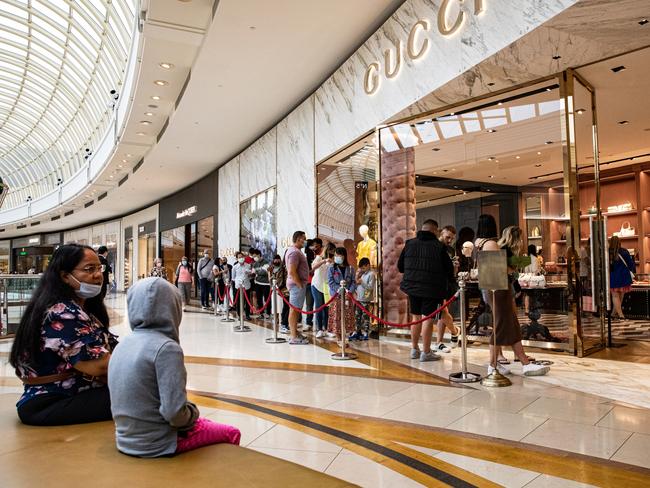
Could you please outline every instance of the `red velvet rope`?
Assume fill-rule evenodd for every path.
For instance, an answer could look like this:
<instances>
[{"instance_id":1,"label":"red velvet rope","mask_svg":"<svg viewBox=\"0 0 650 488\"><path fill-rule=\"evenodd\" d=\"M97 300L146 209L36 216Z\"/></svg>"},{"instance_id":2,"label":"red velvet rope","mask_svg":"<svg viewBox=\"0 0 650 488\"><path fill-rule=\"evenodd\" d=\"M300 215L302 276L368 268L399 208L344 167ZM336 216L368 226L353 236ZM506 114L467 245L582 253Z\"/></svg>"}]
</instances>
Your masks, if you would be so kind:
<instances>
[{"instance_id":1,"label":"red velvet rope","mask_svg":"<svg viewBox=\"0 0 650 488\"><path fill-rule=\"evenodd\" d=\"M321 306L314 310L310 311L305 311L292 305L286 297L282 293L278 293L282 299L290 308L294 310L308 315L312 315L317 313L323 310L331 304L334 300L338 298L338 291L329 301L325 303Z\"/></svg>"},{"instance_id":2,"label":"red velvet rope","mask_svg":"<svg viewBox=\"0 0 650 488\"><path fill-rule=\"evenodd\" d=\"M238 300L240 293L240 289L238 289L235 295L234 299L231 299L229 291L226 291L226 294L231 307L234 307L235 304Z\"/></svg>"},{"instance_id":3,"label":"red velvet rope","mask_svg":"<svg viewBox=\"0 0 650 488\"><path fill-rule=\"evenodd\" d=\"M436 310L427 316L419 320L404 324L396 323L384 320L373 314L368 310L358 301L354 297L352 293L348 292L348 296L352 302L371 318L382 324L398 328L404 328L420 324L432 318L446 308L457 299L459 293L454 294L451 298L446 301Z\"/></svg>"},{"instance_id":4,"label":"red velvet rope","mask_svg":"<svg viewBox=\"0 0 650 488\"><path fill-rule=\"evenodd\" d=\"M266 301L263 306L259 309L255 309L255 308L251 302L247 293L245 289L244 290L244 295L247 302L250 308L250 312L255 315L256 315L263 312L268 306L272 297L272 291L269 295Z\"/></svg>"}]
</instances>

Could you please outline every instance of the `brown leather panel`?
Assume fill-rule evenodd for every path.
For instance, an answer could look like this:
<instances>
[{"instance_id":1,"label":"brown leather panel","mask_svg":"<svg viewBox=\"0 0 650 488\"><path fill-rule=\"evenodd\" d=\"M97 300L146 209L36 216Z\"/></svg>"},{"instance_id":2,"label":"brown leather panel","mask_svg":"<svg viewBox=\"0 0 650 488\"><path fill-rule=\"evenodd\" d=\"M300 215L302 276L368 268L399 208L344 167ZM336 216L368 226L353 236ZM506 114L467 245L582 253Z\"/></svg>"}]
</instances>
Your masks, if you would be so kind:
<instances>
[{"instance_id":1,"label":"brown leather panel","mask_svg":"<svg viewBox=\"0 0 650 488\"><path fill-rule=\"evenodd\" d=\"M235 487L285 488L289 486L303 486L313 488L334 488L354 486L349 483L304 467L242 447L227 445L209 446L171 458L142 459L126 456L116 450L114 438L114 426L112 422L56 427L34 427L22 425L17 417L15 403L18 397L14 394L1 394L0 399L0 471L3 486L15 488L31 488L45 485L49 488L68 488L72 486L113 487L210 487L214 486Z\"/></svg>"}]
</instances>

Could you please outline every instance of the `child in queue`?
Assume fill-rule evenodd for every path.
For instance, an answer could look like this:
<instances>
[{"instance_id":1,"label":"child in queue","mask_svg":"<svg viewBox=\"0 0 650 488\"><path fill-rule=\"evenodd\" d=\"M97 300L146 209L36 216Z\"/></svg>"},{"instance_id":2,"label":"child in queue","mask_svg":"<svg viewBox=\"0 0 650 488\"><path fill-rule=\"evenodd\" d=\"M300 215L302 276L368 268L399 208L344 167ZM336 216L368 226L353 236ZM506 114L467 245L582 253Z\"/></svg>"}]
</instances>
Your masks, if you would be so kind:
<instances>
[{"instance_id":1,"label":"child in queue","mask_svg":"<svg viewBox=\"0 0 650 488\"><path fill-rule=\"evenodd\" d=\"M371 267L370 260L364 257L359 262L359 267L355 279L357 284L356 291L356 298L366 309L370 309L375 301L376 275ZM370 329L370 317L358 307L355 307L355 313L356 331L350 336L350 340L368 340Z\"/></svg>"}]
</instances>

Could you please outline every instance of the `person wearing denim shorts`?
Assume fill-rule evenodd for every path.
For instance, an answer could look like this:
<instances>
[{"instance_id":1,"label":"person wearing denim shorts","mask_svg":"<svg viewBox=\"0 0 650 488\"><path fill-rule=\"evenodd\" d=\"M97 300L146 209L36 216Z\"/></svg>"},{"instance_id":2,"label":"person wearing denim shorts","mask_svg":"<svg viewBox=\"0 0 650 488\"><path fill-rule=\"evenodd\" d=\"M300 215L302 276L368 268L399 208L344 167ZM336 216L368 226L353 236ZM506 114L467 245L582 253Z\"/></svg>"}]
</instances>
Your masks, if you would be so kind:
<instances>
[{"instance_id":1,"label":"person wearing denim shorts","mask_svg":"<svg viewBox=\"0 0 650 488\"><path fill-rule=\"evenodd\" d=\"M289 292L289 300L292 306L300 310L304 307L308 283L309 275L309 269L306 256L302 251L306 238L305 232L301 231L295 231L292 238L293 244L286 252L285 257L285 261L288 273L287 281L287 285ZM297 326L301 313L300 311L292 309L289 314L290 344L309 344L308 340L297 332Z\"/></svg>"}]
</instances>

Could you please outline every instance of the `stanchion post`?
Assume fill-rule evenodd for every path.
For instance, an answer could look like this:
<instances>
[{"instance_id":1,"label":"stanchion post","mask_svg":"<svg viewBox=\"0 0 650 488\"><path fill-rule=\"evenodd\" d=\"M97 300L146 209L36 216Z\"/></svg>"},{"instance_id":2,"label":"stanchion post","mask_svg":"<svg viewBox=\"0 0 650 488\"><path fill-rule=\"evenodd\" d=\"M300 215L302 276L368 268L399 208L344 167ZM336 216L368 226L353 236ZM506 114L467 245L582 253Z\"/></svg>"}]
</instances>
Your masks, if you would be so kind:
<instances>
[{"instance_id":1,"label":"stanchion post","mask_svg":"<svg viewBox=\"0 0 650 488\"><path fill-rule=\"evenodd\" d=\"M346 308L347 292L346 288L347 284L345 280L342 280L340 285L339 294L340 303L339 306L341 334L341 352L330 355L333 360L352 360L357 358L356 354L346 352L346 342L347 338L345 318L346 318Z\"/></svg>"},{"instance_id":2,"label":"stanchion post","mask_svg":"<svg viewBox=\"0 0 650 488\"><path fill-rule=\"evenodd\" d=\"M214 298L213 300L214 316L217 317L218 315L218 303L219 299L218 294L218 281L216 278L213 282L213 294Z\"/></svg>"},{"instance_id":3,"label":"stanchion post","mask_svg":"<svg viewBox=\"0 0 650 488\"><path fill-rule=\"evenodd\" d=\"M481 385L488 387L502 387L511 386L512 382L498 371L498 355L496 352L496 325L495 302L495 290L490 290L491 295L492 321L493 324L492 329L494 353L494 364L491 363L493 368L493 372L481 380Z\"/></svg>"},{"instance_id":4,"label":"stanchion post","mask_svg":"<svg viewBox=\"0 0 650 488\"><path fill-rule=\"evenodd\" d=\"M230 317L230 292L231 288L230 283L230 278L224 278L225 292L225 317L220 321L225 322L234 322L234 319Z\"/></svg>"},{"instance_id":5,"label":"stanchion post","mask_svg":"<svg viewBox=\"0 0 650 488\"><path fill-rule=\"evenodd\" d=\"M234 327L234 332L250 332L252 329L244 324L244 300L246 299L245 295L244 297L245 289L242 282L239 288L239 325Z\"/></svg>"},{"instance_id":6,"label":"stanchion post","mask_svg":"<svg viewBox=\"0 0 650 488\"><path fill-rule=\"evenodd\" d=\"M277 281L275 278L272 280L271 297L272 312L273 322L273 337L267 338L266 342L271 344L280 343L285 343L287 339L278 337L278 305L277 298L279 291L277 287Z\"/></svg>"},{"instance_id":7,"label":"stanchion post","mask_svg":"<svg viewBox=\"0 0 650 488\"><path fill-rule=\"evenodd\" d=\"M466 284L462 278L459 282L459 292L461 316L461 353L462 371L458 373L449 374L449 379L451 382L462 383L466 383L477 382L481 380L481 375L476 373L468 372L467 363L467 350L466 327Z\"/></svg>"}]
</instances>

